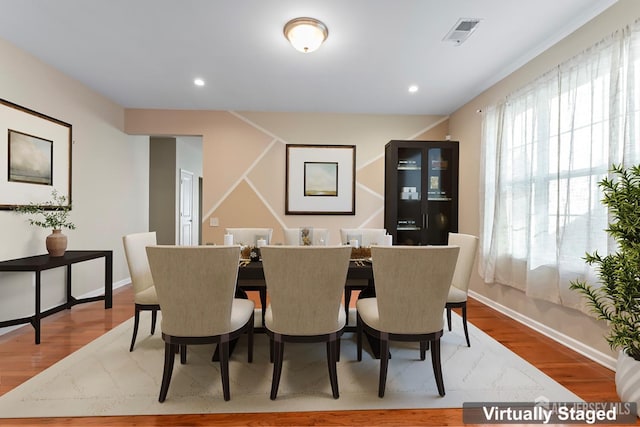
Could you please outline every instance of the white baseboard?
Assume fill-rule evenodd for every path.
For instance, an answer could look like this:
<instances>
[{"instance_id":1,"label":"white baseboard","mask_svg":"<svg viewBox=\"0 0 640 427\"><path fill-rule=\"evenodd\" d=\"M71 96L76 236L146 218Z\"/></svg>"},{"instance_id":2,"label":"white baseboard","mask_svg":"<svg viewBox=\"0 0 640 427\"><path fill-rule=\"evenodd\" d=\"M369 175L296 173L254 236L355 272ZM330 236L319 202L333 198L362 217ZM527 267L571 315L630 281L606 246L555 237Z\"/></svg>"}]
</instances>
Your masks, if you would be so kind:
<instances>
[{"instance_id":1,"label":"white baseboard","mask_svg":"<svg viewBox=\"0 0 640 427\"><path fill-rule=\"evenodd\" d=\"M96 296L103 295L104 293L104 286L101 287L75 298L81 299L79 298L90 298ZM126 278L119 281L113 283L112 288L114 290L131 283L131 279L130 278Z\"/></svg>"},{"instance_id":2,"label":"white baseboard","mask_svg":"<svg viewBox=\"0 0 640 427\"><path fill-rule=\"evenodd\" d=\"M480 302L511 318L516 321L536 331L574 351L607 368L615 371L616 363L616 359L611 356L586 345L583 343L560 332L524 315L516 311L498 303L484 296L473 291L469 290L469 295Z\"/></svg>"},{"instance_id":3,"label":"white baseboard","mask_svg":"<svg viewBox=\"0 0 640 427\"><path fill-rule=\"evenodd\" d=\"M103 295L104 291L104 286L96 289L80 296L75 298L90 298L96 296ZM27 323L18 325L10 326L4 328L0 328L0 336L15 330L27 326L31 326ZM112 284L112 289L116 289L131 283L131 278L126 278Z\"/></svg>"}]
</instances>

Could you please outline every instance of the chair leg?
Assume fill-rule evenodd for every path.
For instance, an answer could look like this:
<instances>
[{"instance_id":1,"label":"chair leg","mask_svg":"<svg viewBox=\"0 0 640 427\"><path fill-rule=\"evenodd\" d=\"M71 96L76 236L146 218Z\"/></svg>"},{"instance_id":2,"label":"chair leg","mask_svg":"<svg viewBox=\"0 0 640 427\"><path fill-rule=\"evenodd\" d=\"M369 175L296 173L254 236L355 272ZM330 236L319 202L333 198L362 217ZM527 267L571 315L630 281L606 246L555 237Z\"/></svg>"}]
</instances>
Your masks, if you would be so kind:
<instances>
[{"instance_id":1,"label":"chair leg","mask_svg":"<svg viewBox=\"0 0 640 427\"><path fill-rule=\"evenodd\" d=\"M420 344L420 360L423 361L426 359L426 352L429 348L429 341L421 341Z\"/></svg>"},{"instance_id":2,"label":"chair leg","mask_svg":"<svg viewBox=\"0 0 640 427\"><path fill-rule=\"evenodd\" d=\"M346 288L344 292L345 293L344 297L345 303L345 307L346 321L345 325L349 325L349 308L351 297L351 289L347 288Z\"/></svg>"},{"instance_id":3,"label":"chair leg","mask_svg":"<svg viewBox=\"0 0 640 427\"><path fill-rule=\"evenodd\" d=\"M431 348L431 352L432 364L435 378L438 390L440 396L444 396L445 392L442 373L441 366L440 338L436 338L432 343Z\"/></svg>"},{"instance_id":4,"label":"chair leg","mask_svg":"<svg viewBox=\"0 0 640 427\"><path fill-rule=\"evenodd\" d=\"M446 311L448 330L450 331L452 330L451 323L451 309L450 307L446 307Z\"/></svg>"},{"instance_id":5,"label":"chair leg","mask_svg":"<svg viewBox=\"0 0 640 427\"><path fill-rule=\"evenodd\" d=\"M359 315L357 315L356 318L357 323L356 328L357 350L357 361L361 361L362 359L362 336L363 330L362 321Z\"/></svg>"},{"instance_id":6,"label":"chair leg","mask_svg":"<svg viewBox=\"0 0 640 427\"><path fill-rule=\"evenodd\" d=\"M275 400L276 398L280 380L283 362L283 357L284 343L280 334L274 334L274 351L275 357L273 370L272 385L270 397L271 400Z\"/></svg>"},{"instance_id":7,"label":"chair leg","mask_svg":"<svg viewBox=\"0 0 640 427\"><path fill-rule=\"evenodd\" d=\"M222 381L224 401L230 401L230 389L229 366L229 346L228 335L226 335L221 338L221 342L219 343L220 357L220 365Z\"/></svg>"},{"instance_id":8,"label":"chair leg","mask_svg":"<svg viewBox=\"0 0 640 427\"><path fill-rule=\"evenodd\" d=\"M274 342L273 338L270 337L269 342L269 347L270 363L274 363L274 354L275 350L274 346Z\"/></svg>"},{"instance_id":9,"label":"chair leg","mask_svg":"<svg viewBox=\"0 0 640 427\"><path fill-rule=\"evenodd\" d=\"M384 333L381 333L380 338L380 366L379 389L378 396L382 399L384 396L385 390L389 356L389 343L388 334Z\"/></svg>"},{"instance_id":10,"label":"chair leg","mask_svg":"<svg viewBox=\"0 0 640 427\"><path fill-rule=\"evenodd\" d=\"M151 334L152 336L155 332L157 317L157 309L153 309L152 312L151 332Z\"/></svg>"},{"instance_id":11,"label":"chair leg","mask_svg":"<svg viewBox=\"0 0 640 427\"><path fill-rule=\"evenodd\" d=\"M139 323L139 319L140 311L138 307L136 305L135 309L134 318L134 325L132 338L129 351L132 352L134 347L135 341L136 340Z\"/></svg>"},{"instance_id":12,"label":"chair leg","mask_svg":"<svg viewBox=\"0 0 640 427\"><path fill-rule=\"evenodd\" d=\"M187 346L184 344L183 344L179 346L180 356L180 363L184 365L185 363L186 365L187 355Z\"/></svg>"},{"instance_id":13,"label":"chair leg","mask_svg":"<svg viewBox=\"0 0 640 427\"><path fill-rule=\"evenodd\" d=\"M467 308L466 301L462 307L462 315L463 325L467 346L470 347L470 342L468 330L467 321Z\"/></svg>"},{"instance_id":14,"label":"chair leg","mask_svg":"<svg viewBox=\"0 0 640 427\"><path fill-rule=\"evenodd\" d=\"M167 343L165 343L165 348L164 367L160 393L159 398L159 402L164 402L167 394L171 379L173 369L175 354L175 345Z\"/></svg>"},{"instance_id":15,"label":"chair leg","mask_svg":"<svg viewBox=\"0 0 640 427\"><path fill-rule=\"evenodd\" d=\"M247 332L248 338L248 363L252 363L253 362L253 358L254 336L254 315L252 315L250 320L249 321L250 323L249 328Z\"/></svg>"},{"instance_id":16,"label":"chair leg","mask_svg":"<svg viewBox=\"0 0 640 427\"><path fill-rule=\"evenodd\" d=\"M332 391L334 399L339 399L339 392L337 376L337 368L336 366L337 362L338 340L332 335L331 339L326 343L327 352L327 356L329 375Z\"/></svg>"}]
</instances>

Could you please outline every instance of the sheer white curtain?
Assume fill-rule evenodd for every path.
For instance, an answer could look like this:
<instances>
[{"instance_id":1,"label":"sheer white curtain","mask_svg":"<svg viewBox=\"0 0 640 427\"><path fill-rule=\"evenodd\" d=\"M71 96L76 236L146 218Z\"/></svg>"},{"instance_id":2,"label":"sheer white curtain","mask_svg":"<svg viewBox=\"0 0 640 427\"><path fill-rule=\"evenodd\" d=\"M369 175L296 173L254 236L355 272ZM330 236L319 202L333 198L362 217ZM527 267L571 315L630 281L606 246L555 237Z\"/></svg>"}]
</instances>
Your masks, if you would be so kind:
<instances>
[{"instance_id":1,"label":"sheer white curtain","mask_svg":"<svg viewBox=\"0 0 640 427\"><path fill-rule=\"evenodd\" d=\"M582 276L592 283L597 282L595 274L584 262L584 254L595 250L603 254L615 249L604 231L608 224L607 212L600 202L602 194L597 184L614 162L629 165L639 163L640 87L640 24L623 29L511 95L503 102L485 109L483 124L483 181L481 185L484 203L482 208L481 271L485 281L509 285L522 290L529 296L584 310L581 297L569 288L570 281Z\"/></svg>"}]
</instances>

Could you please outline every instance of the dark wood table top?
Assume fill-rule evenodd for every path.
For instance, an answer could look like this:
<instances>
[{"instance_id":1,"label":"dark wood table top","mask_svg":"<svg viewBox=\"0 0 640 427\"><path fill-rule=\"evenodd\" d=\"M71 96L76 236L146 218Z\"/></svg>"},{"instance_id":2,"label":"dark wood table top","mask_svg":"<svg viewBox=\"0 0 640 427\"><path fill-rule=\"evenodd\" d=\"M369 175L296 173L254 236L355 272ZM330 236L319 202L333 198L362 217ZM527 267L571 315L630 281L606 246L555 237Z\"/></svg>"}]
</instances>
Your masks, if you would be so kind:
<instances>
[{"instance_id":1,"label":"dark wood table top","mask_svg":"<svg viewBox=\"0 0 640 427\"><path fill-rule=\"evenodd\" d=\"M262 261L251 262L241 263L238 272L238 280L265 280ZM373 271L371 262L364 261L362 262L351 261L349 267L347 275L347 279L354 279L373 280Z\"/></svg>"},{"instance_id":2,"label":"dark wood table top","mask_svg":"<svg viewBox=\"0 0 640 427\"><path fill-rule=\"evenodd\" d=\"M112 256L112 250L67 250L63 256L57 257L51 257L47 254L2 261L0 263L0 271L40 271L68 265L74 263L103 257Z\"/></svg>"}]
</instances>

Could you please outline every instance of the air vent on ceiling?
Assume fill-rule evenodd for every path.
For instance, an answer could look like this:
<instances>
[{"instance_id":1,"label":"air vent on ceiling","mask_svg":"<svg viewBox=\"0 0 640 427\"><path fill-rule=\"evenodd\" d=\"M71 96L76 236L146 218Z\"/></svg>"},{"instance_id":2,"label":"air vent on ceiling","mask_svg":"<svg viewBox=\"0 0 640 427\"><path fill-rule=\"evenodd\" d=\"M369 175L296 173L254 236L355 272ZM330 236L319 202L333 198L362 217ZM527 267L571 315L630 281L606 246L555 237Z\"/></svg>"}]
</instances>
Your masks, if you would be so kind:
<instances>
[{"instance_id":1,"label":"air vent on ceiling","mask_svg":"<svg viewBox=\"0 0 640 427\"><path fill-rule=\"evenodd\" d=\"M474 19L462 18L458 20L458 21L446 35L442 41L447 41L452 42L456 45L460 45L474 32L478 25L481 19Z\"/></svg>"}]
</instances>

